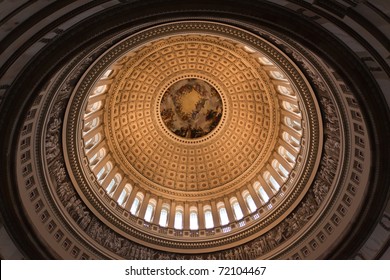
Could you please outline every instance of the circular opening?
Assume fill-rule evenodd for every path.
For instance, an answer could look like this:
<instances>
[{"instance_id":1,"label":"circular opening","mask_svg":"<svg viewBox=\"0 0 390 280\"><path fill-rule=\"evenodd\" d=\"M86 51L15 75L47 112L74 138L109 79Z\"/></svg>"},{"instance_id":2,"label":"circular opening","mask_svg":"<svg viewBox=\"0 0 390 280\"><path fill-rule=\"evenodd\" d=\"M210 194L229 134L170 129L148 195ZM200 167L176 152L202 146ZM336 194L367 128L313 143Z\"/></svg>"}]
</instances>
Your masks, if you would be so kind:
<instances>
[{"instance_id":1,"label":"circular opening","mask_svg":"<svg viewBox=\"0 0 390 280\"><path fill-rule=\"evenodd\" d=\"M202 137L208 134L217 127L221 119L223 110L222 100L216 89L211 85L205 81L194 78L178 81L169 87L161 99L160 110L161 117L166 127L172 132L178 136L185 138L193 139Z\"/></svg>"}]
</instances>

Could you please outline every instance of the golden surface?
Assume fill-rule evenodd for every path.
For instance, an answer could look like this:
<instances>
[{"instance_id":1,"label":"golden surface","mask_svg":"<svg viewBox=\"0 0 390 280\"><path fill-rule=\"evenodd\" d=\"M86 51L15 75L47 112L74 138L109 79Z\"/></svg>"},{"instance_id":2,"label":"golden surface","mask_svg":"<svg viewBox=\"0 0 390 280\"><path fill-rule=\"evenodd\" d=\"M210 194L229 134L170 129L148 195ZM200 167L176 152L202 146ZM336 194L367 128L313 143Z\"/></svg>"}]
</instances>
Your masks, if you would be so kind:
<instances>
[{"instance_id":1,"label":"golden surface","mask_svg":"<svg viewBox=\"0 0 390 280\"><path fill-rule=\"evenodd\" d=\"M114 158L119 165L133 180L154 190L195 191L213 190L217 193L221 189L237 189L241 185L256 179L275 146L278 135L279 115L276 94L269 77L262 68L258 60L234 42L204 35L176 35L145 46L123 58L116 66L121 68L112 85L106 108L107 138ZM184 79L202 79L217 89L224 105L224 113L218 127L203 138L183 139L174 135L166 126L160 115L160 103L166 90L175 83ZM181 98L194 101L198 98L196 92L191 92ZM193 104L184 102L183 110L188 112L193 108Z\"/></svg>"}]
</instances>

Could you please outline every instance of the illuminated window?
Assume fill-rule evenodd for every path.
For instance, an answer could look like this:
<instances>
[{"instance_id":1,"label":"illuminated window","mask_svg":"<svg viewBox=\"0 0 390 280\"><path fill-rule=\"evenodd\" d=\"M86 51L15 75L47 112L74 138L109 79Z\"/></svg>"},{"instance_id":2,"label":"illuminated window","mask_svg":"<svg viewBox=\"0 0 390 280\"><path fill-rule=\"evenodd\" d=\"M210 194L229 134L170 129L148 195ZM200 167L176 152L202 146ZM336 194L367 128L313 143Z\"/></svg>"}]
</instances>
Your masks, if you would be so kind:
<instances>
[{"instance_id":1,"label":"illuminated window","mask_svg":"<svg viewBox=\"0 0 390 280\"><path fill-rule=\"evenodd\" d=\"M279 183L275 180L273 176L271 175L269 179L270 181L271 186L272 186L275 191L279 191L280 187Z\"/></svg>"},{"instance_id":2,"label":"illuminated window","mask_svg":"<svg viewBox=\"0 0 390 280\"><path fill-rule=\"evenodd\" d=\"M265 172L263 177L264 177L265 180L268 184L275 192L279 191L280 187L279 183L278 183L272 175L267 171L268 172Z\"/></svg>"},{"instance_id":3,"label":"illuminated window","mask_svg":"<svg viewBox=\"0 0 390 280\"><path fill-rule=\"evenodd\" d=\"M243 195L243 197L246 202L248 208L251 213L253 213L257 208L255 203L252 197L247 190L245 192L244 190L242 197Z\"/></svg>"},{"instance_id":4,"label":"illuminated window","mask_svg":"<svg viewBox=\"0 0 390 280\"><path fill-rule=\"evenodd\" d=\"M107 88L107 85L102 85L97 87L96 87L94 91L93 90L93 95L99 95L105 92Z\"/></svg>"},{"instance_id":5,"label":"illuminated window","mask_svg":"<svg viewBox=\"0 0 390 280\"><path fill-rule=\"evenodd\" d=\"M89 159L90 165L93 167L94 166L102 160L106 154L106 150L103 148L101 148L94 156Z\"/></svg>"},{"instance_id":6,"label":"illuminated window","mask_svg":"<svg viewBox=\"0 0 390 280\"><path fill-rule=\"evenodd\" d=\"M85 123L83 131L84 133L85 134L93 129L97 127L100 121L100 119L101 118L97 117L95 118L90 121L86 123Z\"/></svg>"},{"instance_id":7,"label":"illuminated window","mask_svg":"<svg viewBox=\"0 0 390 280\"><path fill-rule=\"evenodd\" d=\"M100 184L101 184L106 177L112 169L112 165L111 162L107 162L105 166L103 166L96 176Z\"/></svg>"},{"instance_id":8,"label":"illuminated window","mask_svg":"<svg viewBox=\"0 0 390 280\"><path fill-rule=\"evenodd\" d=\"M218 214L219 212L220 223L221 225L225 225L229 223L229 219L228 216L227 211L223 203L221 202L217 204Z\"/></svg>"},{"instance_id":9,"label":"illuminated window","mask_svg":"<svg viewBox=\"0 0 390 280\"><path fill-rule=\"evenodd\" d=\"M285 180L288 176L289 175L288 171L284 168L282 164L280 164L277 160L273 160L272 165L272 166L278 173L283 180Z\"/></svg>"},{"instance_id":10,"label":"illuminated window","mask_svg":"<svg viewBox=\"0 0 390 280\"><path fill-rule=\"evenodd\" d=\"M278 152L282 157L286 159L286 161L290 163L291 164L295 163L296 159L289 151L284 148L285 147L280 146L278 150Z\"/></svg>"},{"instance_id":11,"label":"illuminated window","mask_svg":"<svg viewBox=\"0 0 390 280\"><path fill-rule=\"evenodd\" d=\"M284 140L294 148L296 149L299 148L300 142L300 141L286 132L283 132L282 136Z\"/></svg>"},{"instance_id":12,"label":"illuminated window","mask_svg":"<svg viewBox=\"0 0 390 280\"><path fill-rule=\"evenodd\" d=\"M140 192L138 192L134 200L130 210L130 213L136 216L138 215L139 209L143 199L144 195Z\"/></svg>"},{"instance_id":13,"label":"illuminated window","mask_svg":"<svg viewBox=\"0 0 390 280\"><path fill-rule=\"evenodd\" d=\"M198 219L198 215L196 207L191 207L190 210L190 229L193 230L197 230L199 228Z\"/></svg>"},{"instance_id":14,"label":"illuminated window","mask_svg":"<svg viewBox=\"0 0 390 280\"><path fill-rule=\"evenodd\" d=\"M116 174L114 178L113 178L108 186L107 185L106 192L110 195L112 195L115 191L121 180L121 176L120 174Z\"/></svg>"},{"instance_id":15,"label":"illuminated window","mask_svg":"<svg viewBox=\"0 0 390 280\"><path fill-rule=\"evenodd\" d=\"M162 209L160 213L159 225L163 227L166 227L168 222L169 206L168 204L163 204Z\"/></svg>"},{"instance_id":16,"label":"illuminated window","mask_svg":"<svg viewBox=\"0 0 390 280\"><path fill-rule=\"evenodd\" d=\"M285 117L284 121L286 125L294 129L294 130L298 132L302 130L301 123L288 117Z\"/></svg>"},{"instance_id":17,"label":"illuminated window","mask_svg":"<svg viewBox=\"0 0 390 280\"><path fill-rule=\"evenodd\" d=\"M253 49L247 46L244 46L244 50L248 52L249 53L254 53L257 52Z\"/></svg>"},{"instance_id":18,"label":"illuminated window","mask_svg":"<svg viewBox=\"0 0 390 280\"><path fill-rule=\"evenodd\" d=\"M118 202L119 205L124 206L126 203L130 195L132 190L132 186L130 184L126 184L119 197L117 202Z\"/></svg>"},{"instance_id":19,"label":"illuminated window","mask_svg":"<svg viewBox=\"0 0 390 280\"><path fill-rule=\"evenodd\" d=\"M268 58L264 57L260 57L258 58L261 64L266 65L273 65L273 64Z\"/></svg>"},{"instance_id":20,"label":"illuminated window","mask_svg":"<svg viewBox=\"0 0 390 280\"><path fill-rule=\"evenodd\" d=\"M90 114L97 111L98 110L102 107L102 101L97 101L99 102L95 102L91 104L88 104L86 109L85 111L85 115L89 115Z\"/></svg>"},{"instance_id":21,"label":"illuminated window","mask_svg":"<svg viewBox=\"0 0 390 280\"><path fill-rule=\"evenodd\" d=\"M114 70L108 70L102 75L101 79L105 79L109 77L113 71Z\"/></svg>"},{"instance_id":22,"label":"illuminated window","mask_svg":"<svg viewBox=\"0 0 390 280\"><path fill-rule=\"evenodd\" d=\"M150 222L151 222L151 221L153 217L156 204L156 201L153 199L151 199L148 204L146 210L145 215L144 217L145 221Z\"/></svg>"},{"instance_id":23,"label":"illuminated window","mask_svg":"<svg viewBox=\"0 0 390 280\"><path fill-rule=\"evenodd\" d=\"M289 96L292 95L290 96L294 95L293 91L290 89L284 86L279 85L278 87L277 85L277 89L281 94Z\"/></svg>"},{"instance_id":24,"label":"illuminated window","mask_svg":"<svg viewBox=\"0 0 390 280\"><path fill-rule=\"evenodd\" d=\"M290 112L300 115L300 111L297 105L291 103L286 101L282 101L284 102L282 104L285 109Z\"/></svg>"},{"instance_id":25,"label":"illuminated window","mask_svg":"<svg viewBox=\"0 0 390 280\"><path fill-rule=\"evenodd\" d=\"M270 75L275 79L280 80L286 80L286 79L282 73L278 71L270 71Z\"/></svg>"},{"instance_id":26,"label":"illuminated window","mask_svg":"<svg viewBox=\"0 0 390 280\"><path fill-rule=\"evenodd\" d=\"M98 133L92 137L87 141L85 143L85 148L86 150L90 150L92 148L101 141L101 135L102 134Z\"/></svg>"},{"instance_id":27,"label":"illuminated window","mask_svg":"<svg viewBox=\"0 0 390 280\"><path fill-rule=\"evenodd\" d=\"M204 209L205 225L206 228L209 229L214 227L214 223L212 214L211 207L209 206L205 206Z\"/></svg>"},{"instance_id":28,"label":"illuminated window","mask_svg":"<svg viewBox=\"0 0 390 280\"><path fill-rule=\"evenodd\" d=\"M259 196L263 203L267 203L269 201L269 197L265 190L264 189L258 181L256 181L254 185L254 190L258 192Z\"/></svg>"},{"instance_id":29,"label":"illuminated window","mask_svg":"<svg viewBox=\"0 0 390 280\"><path fill-rule=\"evenodd\" d=\"M234 197L230 199L230 201L233 211L234 215L236 220L239 220L243 218L243 213L238 201L236 197Z\"/></svg>"},{"instance_id":30,"label":"illuminated window","mask_svg":"<svg viewBox=\"0 0 390 280\"><path fill-rule=\"evenodd\" d=\"M178 207L176 208L174 224L174 228L179 230L183 229L183 209L182 207Z\"/></svg>"}]
</instances>

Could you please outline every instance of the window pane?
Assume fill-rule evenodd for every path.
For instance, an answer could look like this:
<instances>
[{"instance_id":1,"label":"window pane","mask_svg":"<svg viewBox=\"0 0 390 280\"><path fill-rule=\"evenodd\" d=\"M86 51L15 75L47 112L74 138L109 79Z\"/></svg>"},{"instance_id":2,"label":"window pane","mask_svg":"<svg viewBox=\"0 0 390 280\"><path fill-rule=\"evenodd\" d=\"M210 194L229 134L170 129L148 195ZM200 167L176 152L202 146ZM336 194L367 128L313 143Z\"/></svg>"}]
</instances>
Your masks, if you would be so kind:
<instances>
[{"instance_id":1,"label":"window pane","mask_svg":"<svg viewBox=\"0 0 390 280\"><path fill-rule=\"evenodd\" d=\"M191 212L190 215L190 228L191 230L195 230L198 229L199 225L198 227L198 217L196 212Z\"/></svg>"},{"instance_id":2,"label":"window pane","mask_svg":"<svg viewBox=\"0 0 390 280\"><path fill-rule=\"evenodd\" d=\"M246 196L246 201L248 205L250 211L253 212L256 210L256 206L254 202L252 197L249 195Z\"/></svg>"},{"instance_id":3,"label":"window pane","mask_svg":"<svg viewBox=\"0 0 390 280\"><path fill-rule=\"evenodd\" d=\"M131 208L130 210L131 214L136 215L138 208L140 202L138 198L135 198Z\"/></svg>"},{"instance_id":4,"label":"window pane","mask_svg":"<svg viewBox=\"0 0 390 280\"><path fill-rule=\"evenodd\" d=\"M233 205L234 215L235 213L236 220L239 220L243 218L243 214L240 206L238 202L235 202Z\"/></svg>"},{"instance_id":5,"label":"window pane","mask_svg":"<svg viewBox=\"0 0 390 280\"><path fill-rule=\"evenodd\" d=\"M209 210L208 209L205 213L205 227L209 229L209 228L213 228L214 226L213 218L212 216L212 212Z\"/></svg>"},{"instance_id":6,"label":"window pane","mask_svg":"<svg viewBox=\"0 0 390 280\"><path fill-rule=\"evenodd\" d=\"M127 196L127 192L124 188L124 190L122 190L121 194L118 199L118 203L119 205L123 205Z\"/></svg>"},{"instance_id":7,"label":"window pane","mask_svg":"<svg viewBox=\"0 0 390 280\"><path fill-rule=\"evenodd\" d=\"M114 190L114 186L115 188L116 183L115 179L112 179L106 190L108 194L111 194Z\"/></svg>"},{"instance_id":8,"label":"window pane","mask_svg":"<svg viewBox=\"0 0 390 280\"><path fill-rule=\"evenodd\" d=\"M174 228L177 229L182 229L183 227L183 215L181 211L177 211L175 215Z\"/></svg>"},{"instance_id":9,"label":"window pane","mask_svg":"<svg viewBox=\"0 0 390 280\"><path fill-rule=\"evenodd\" d=\"M144 219L148 222L150 222L151 221L154 208L153 205L149 204L148 204L145 214Z\"/></svg>"},{"instance_id":10,"label":"window pane","mask_svg":"<svg viewBox=\"0 0 390 280\"><path fill-rule=\"evenodd\" d=\"M163 227L166 227L167 225L168 211L166 209L162 209L160 215L159 225Z\"/></svg>"},{"instance_id":11,"label":"window pane","mask_svg":"<svg viewBox=\"0 0 390 280\"><path fill-rule=\"evenodd\" d=\"M260 195L262 199L265 203L269 201L269 197L262 186L261 188L260 186L259 190L258 190Z\"/></svg>"},{"instance_id":12,"label":"window pane","mask_svg":"<svg viewBox=\"0 0 390 280\"><path fill-rule=\"evenodd\" d=\"M288 171L282 166L284 165L279 164L279 169L282 173L284 176L284 177L288 177Z\"/></svg>"},{"instance_id":13,"label":"window pane","mask_svg":"<svg viewBox=\"0 0 390 280\"><path fill-rule=\"evenodd\" d=\"M97 175L97 179L99 180L103 179L101 178L102 176L105 171L105 167L103 167L99 172Z\"/></svg>"},{"instance_id":14,"label":"window pane","mask_svg":"<svg viewBox=\"0 0 390 280\"><path fill-rule=\"evenodd\" d=\"M275 180L273 176L271 176L270 179L270 183L273 188L275 191L279 191L280 187L279 183Z\"/></svg>"},{"instance_id":15,"label":"window pane","mask_svg":"<svg viewBox=\"0 0 390 280\"><path fill-rule=\"evenodd\" d=\"M227 213L225 208L221 208L220 207L219 212L220 217L221 225L225 225L229 223L229 221Z\"/></svg>"}]
</instances>

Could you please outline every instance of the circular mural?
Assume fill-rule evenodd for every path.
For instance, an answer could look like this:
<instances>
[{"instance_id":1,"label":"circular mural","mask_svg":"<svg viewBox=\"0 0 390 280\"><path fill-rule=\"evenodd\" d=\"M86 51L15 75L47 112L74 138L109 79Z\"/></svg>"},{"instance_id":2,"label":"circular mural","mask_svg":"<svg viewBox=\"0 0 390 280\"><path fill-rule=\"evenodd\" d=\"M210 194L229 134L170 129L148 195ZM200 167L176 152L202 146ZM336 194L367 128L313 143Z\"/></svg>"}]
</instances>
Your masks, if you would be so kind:
<instances>
[{"instance_id":1,"label":"circular mural","mask_svg":"<svg viewBox=\"0 0 390 280\"><path fill-rule=\"evenodd\" d=\"M220 121L222 116L222 100L216 89L208 83L199 79L186 79L177 82L170 86L161 99L160 112L162 119L168 129L178 136L192 139L201 137L206 135L216 127Z\"/></svg>"}]
</instances>

